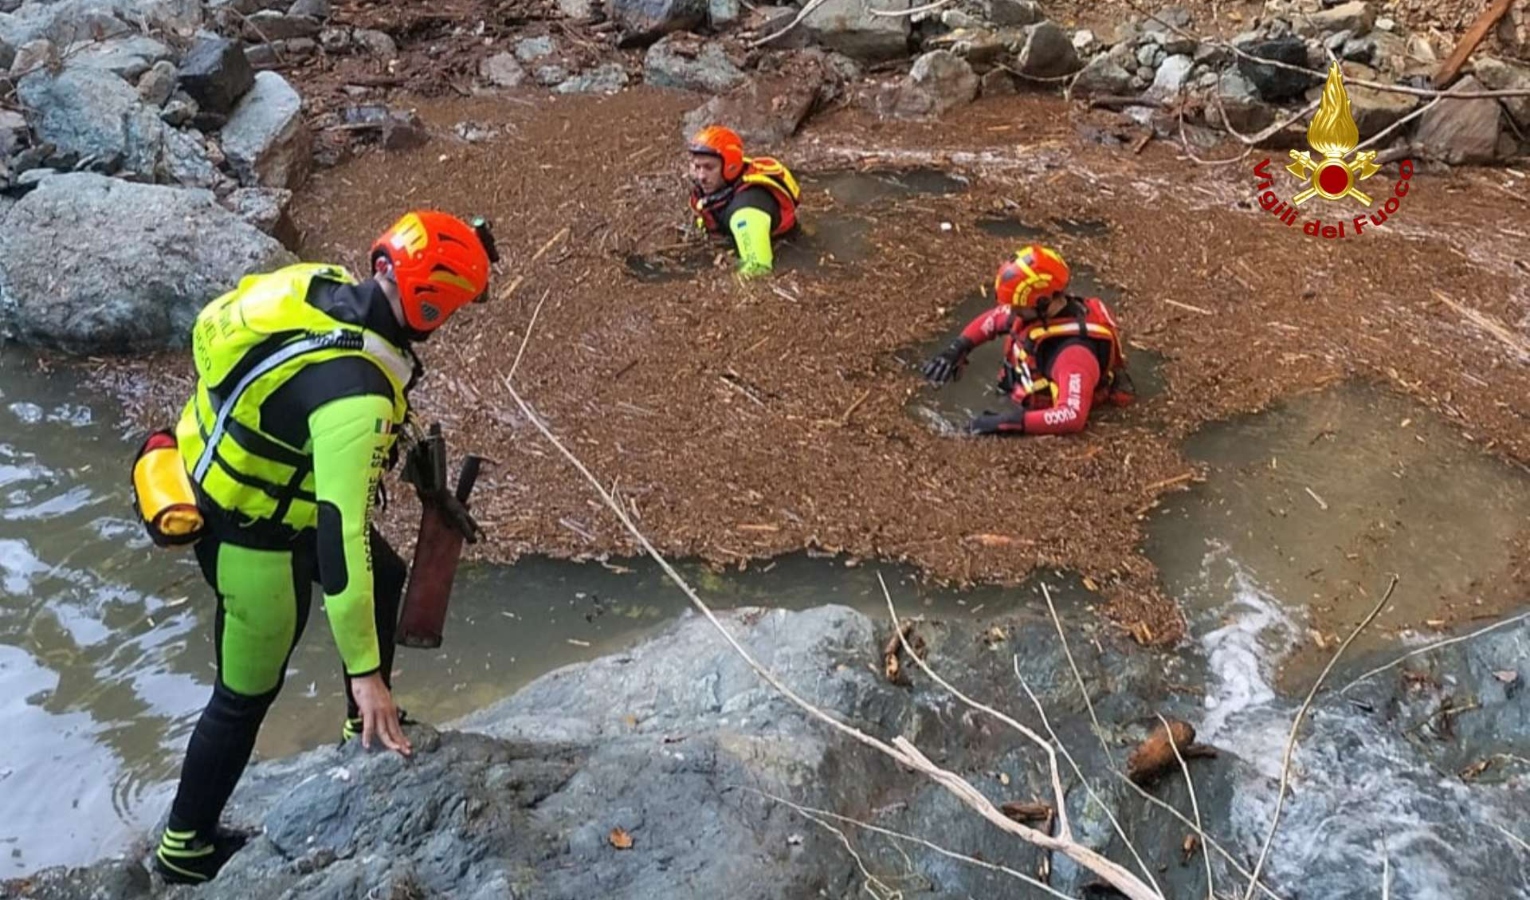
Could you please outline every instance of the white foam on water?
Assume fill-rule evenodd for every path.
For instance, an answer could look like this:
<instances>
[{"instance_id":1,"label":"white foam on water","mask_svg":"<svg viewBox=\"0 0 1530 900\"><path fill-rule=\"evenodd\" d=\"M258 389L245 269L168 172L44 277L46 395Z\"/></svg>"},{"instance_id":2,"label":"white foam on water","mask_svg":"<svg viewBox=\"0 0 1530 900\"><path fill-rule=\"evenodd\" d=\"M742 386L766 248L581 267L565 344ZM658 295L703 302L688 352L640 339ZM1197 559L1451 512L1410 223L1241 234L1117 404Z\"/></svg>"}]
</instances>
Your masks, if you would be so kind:
<instances>
[{"instance_id":1,"label":"white foam on water","mask_svg":"<svg viewBox=\"0 0 1530 900\"><path fill-rule=\"evenodd\" d=\"M1241 743L1239 733L1225 731L1228 721L1235 715L1270 704L1277 698L1271 682L1278 660L1293 647L1300 632L1296 622L1276 598L1260 587L1251 573L1229 555L1227 546L1214 543L1203 561L1202 580L1207 590L1214 590L1212 571L1219 563L1230 572L1217 592L1230 591L1231 601L1218 609L1223 625L1202 635L1200 639L1214 680L1204 702L1208 712L1198 729L1199 740ZM1251 762L1258 761L1239 753Z\"/></svg>"}]
</instances>

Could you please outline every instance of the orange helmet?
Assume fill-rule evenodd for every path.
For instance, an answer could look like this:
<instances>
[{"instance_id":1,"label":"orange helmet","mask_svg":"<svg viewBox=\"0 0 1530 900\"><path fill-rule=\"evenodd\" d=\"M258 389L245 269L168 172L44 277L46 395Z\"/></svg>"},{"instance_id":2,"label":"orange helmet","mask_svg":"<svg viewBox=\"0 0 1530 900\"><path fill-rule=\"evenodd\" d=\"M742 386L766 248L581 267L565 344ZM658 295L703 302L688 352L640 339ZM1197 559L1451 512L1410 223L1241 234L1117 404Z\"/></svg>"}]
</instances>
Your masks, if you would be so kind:
<instances>
[{"instance_id":1,"label":"orange helmet","mask_svg":"<svg viewBox=\"0 0 1530 900\"><path fill-rule=\"evenodd\" d=\"M1002 263L995 277L994 288L998 303L1015 307L1029 307L1065 290L1069 282L1069 268L1060 255L1052 249L1038 245L1028 245L1018 250L1013 258Z\"/></svg>"},{"instance_id":2,"label":"orange helmet","mask_svg":"<svg viewBox=\"0 0 1530 900\"><path fill-rule=\"evenodd\" d=\"M375 241L370 253L374 271L389 271L398 287L406 325L417 332L427 333L442 325L451 314L464 305L486 299L491 263L499 261L489 224L476 217L471 224L449 214L433 211L413 211L406 214ZM386 261L386 269L379 264Z\"/></svg>"},{"instance_id":3,"label":"orange helmet","mask_svg":"<svg viewBox=\"0 0 1530 900\"><path fill-rule=\"evenodd\" d=\"M742 139L737 133L723 126L712 125L699 130L690 140L688 150L692 153L714 156L722 160L722 174L725 180L732 182L742 174L744 166L744 155Z\"/></svg>"}]
</instances>

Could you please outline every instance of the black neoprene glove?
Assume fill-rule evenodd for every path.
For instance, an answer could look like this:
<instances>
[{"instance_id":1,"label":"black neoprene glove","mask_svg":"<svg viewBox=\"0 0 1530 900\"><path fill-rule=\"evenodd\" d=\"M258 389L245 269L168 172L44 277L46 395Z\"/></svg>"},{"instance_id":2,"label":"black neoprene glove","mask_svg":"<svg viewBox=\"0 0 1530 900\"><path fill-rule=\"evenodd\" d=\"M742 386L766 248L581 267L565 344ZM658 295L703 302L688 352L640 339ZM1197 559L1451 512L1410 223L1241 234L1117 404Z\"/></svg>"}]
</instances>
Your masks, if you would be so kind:
<instances>
[{"instance_id":1,"label":"black neoprene glove","mask_svg":"<svg viewBox=\"0 0 1530 900\"><path fill-rule=\"evenodd\" d=\"M946 383L954 378L960 378L961 371L966 363L966 357L973 344L963 336L959 336L943 351L930 359L924 366L922 371L925 378L932 383L937 385Z\"/></svg>"}]
</instances>

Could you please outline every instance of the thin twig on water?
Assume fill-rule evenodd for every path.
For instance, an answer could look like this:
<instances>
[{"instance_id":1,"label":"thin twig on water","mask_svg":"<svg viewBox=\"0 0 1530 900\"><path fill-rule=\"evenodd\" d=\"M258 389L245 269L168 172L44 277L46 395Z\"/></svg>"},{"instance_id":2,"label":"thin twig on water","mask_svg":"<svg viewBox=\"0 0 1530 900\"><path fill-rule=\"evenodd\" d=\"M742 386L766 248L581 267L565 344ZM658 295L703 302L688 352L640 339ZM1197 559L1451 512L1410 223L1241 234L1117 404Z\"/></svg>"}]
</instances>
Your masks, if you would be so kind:
<instances>
[{"instance_id":1,"label":"thin twig on water","mask_svg":"<svg viewBox=\"0 0 1530 900\"><path fill-rule=\"evenodd\" d=\"M1174 731L1160 712L1157 717L1162 724L1168 737L1172 749L1184 776L1198 833L1204 831L1203 822L1198 805L1198 801L1190 771L1174 736ZM1203 845L1201 850L1207 877L1207 892L1208 900L1216 900L1210 856Z\"/></svg>"},{"instance_id":2,"label":"thin twig on water","mask_svg":"<svg viewBox=\"0 0 1530 900\"><path fill-rule=\"evenodd\" d=\"M1500 628L1530 619L1530 613L1524 613L1477 630L1468 634L1439 641L1411 651L1388 663L1370 670L1354 679L1337 692L1342 695L1360 683L1378 674L1396 667L1410 658L1474 638Z\"/></svg>"},{"instance_id":3,"label":"thin twig on water","mask_svg":"<svg viewBox=\"0 0 1530 900\"><path fill-rule=\"evenodd\" d=\"M1280 822L1280 817L1289 782L1289 771L1301 724L1315 697L1329 673L1353 641L1381 612L1389 600L1399 580L1398 576L1394 574L1388 588L1374 607L1341 644L1320 674L1297 713L1292 725L1283 756L1281 777L1274 814L1266 838L1242 900L1250 900L1256 888L1257 879L1266 861Z\"/></svg>"}]
</instances>

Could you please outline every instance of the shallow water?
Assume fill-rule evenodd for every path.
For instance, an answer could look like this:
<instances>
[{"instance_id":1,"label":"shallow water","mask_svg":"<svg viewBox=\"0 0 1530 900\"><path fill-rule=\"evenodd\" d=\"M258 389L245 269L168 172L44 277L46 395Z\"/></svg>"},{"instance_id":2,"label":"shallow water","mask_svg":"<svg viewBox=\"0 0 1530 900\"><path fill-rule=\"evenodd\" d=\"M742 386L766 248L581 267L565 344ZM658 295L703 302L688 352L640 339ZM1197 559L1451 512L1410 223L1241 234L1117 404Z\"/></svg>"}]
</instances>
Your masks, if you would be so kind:
<instances>
[{"instance_id":1,"label":"shallow water","mask_svg":"<svg viewBox=\"0 0 1530 900\"><path fill-rule=\"evenodd\" d=\"M1399 587L1373 627L1359 637L1350 652L1367 653L1402 630L1432 632L1435 625L1471 619L1519 602L1510 576L1513 543L1530 526L1530 476L1479 451L1428 409L1379 388L1345 385L1292 400L1278 409L1205 428L1186 443L1186 454L1212 466L1206 483L1166 498L1148 527L1147 553L1161 568L1166 587L1184 603L1190 616L1211 614L1227 599L1222 579L1204 580L1202 560L1210 552L1235 560L1243 573L1276 600L1301 631L1280 682L1303 691L1343 637L1377 603L1395 572Z\"/></svg>"},{"instance_id":2,"label":"shallow water","mask_svg":"<svg viewBox=\"0 0 1530 900\"><path fill-rule=\"evenodd\" d=\"M184 746L212 683L211 598L189 551L163 551L150 545L131 514L126 466L137 441L119 429L115 404L80 390L72 377L42 374L31 358L8 346L0 364L0 618L0 708L11 736L0 745L0 843L9 847L0 875L19 875L49 865L83 863L119 850L165 813ZM398 702L422 721L445 723L485 706L553 668L610 652L675 619L689 601L647 560L609 567L530 558L509 569L465 564L458 575L442 647L434 650L398 648L395 670ZM694 564L679 567L715 606L767 605L798 608L843 602L880 619L887 615L874 569L799 554L725 576ZM257 745L257 758L290 754L337 739L343 711L339 662L318 598L315 610L291 660L283 693L271 710ZM926 589L897 567L882 566L903 613L993 614L1031 595L996 588L959 595ZM47 784L49 792L16 789Z\"/></svg>"}]
</instances>

